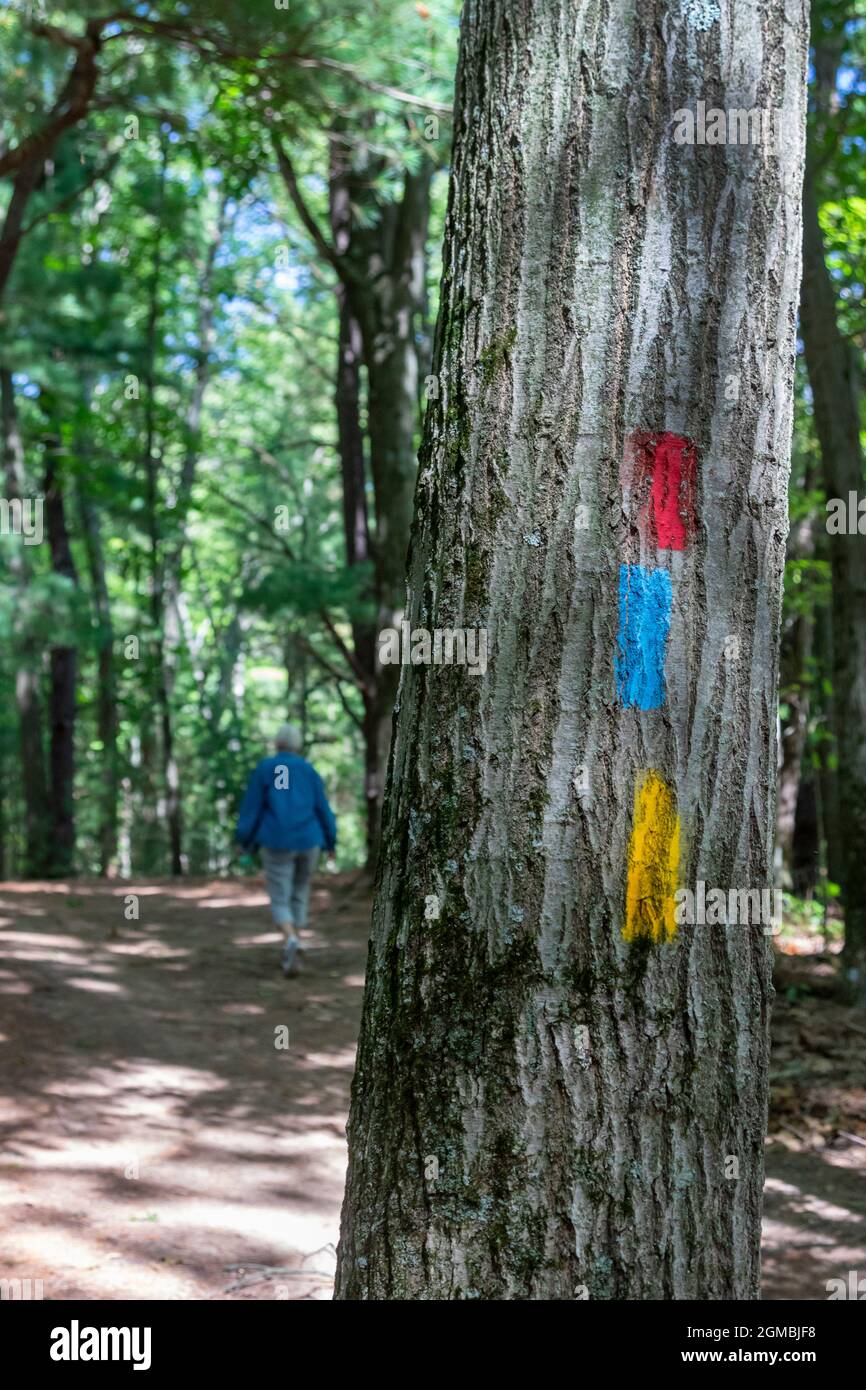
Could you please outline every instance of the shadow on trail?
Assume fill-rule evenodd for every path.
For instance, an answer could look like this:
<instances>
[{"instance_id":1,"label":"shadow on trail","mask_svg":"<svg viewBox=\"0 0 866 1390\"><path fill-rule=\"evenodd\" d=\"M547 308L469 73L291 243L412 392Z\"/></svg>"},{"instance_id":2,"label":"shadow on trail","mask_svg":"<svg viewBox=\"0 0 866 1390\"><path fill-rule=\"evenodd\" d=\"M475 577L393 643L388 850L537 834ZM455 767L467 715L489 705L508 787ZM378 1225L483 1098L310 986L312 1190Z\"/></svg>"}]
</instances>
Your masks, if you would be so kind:
<instances>
[{"instance_id":1,"label":"shadow on trail","mask_svg":"<svg viewBox=\"0 0 866 1390\"><path fill-rule=\"evenodd\" d=\"M331 1253L309 1256L336 1241L345 1163L345 1124L360 1009L370 905L352 876L320 877L314 890L301 977L286 982L278 969L280 937L271 927L259 880L165 883L0 885L0 1182L6 1214L2 1277L42 1278L45 1298L169 1298L330 1296ZM227 1265L285 1266L293 1271L230 1294ZM139 897L139 920L126 921L123 900L133 892Z\"/></svg>"},{"instance_id":2,"label":"shadow on trail","mask_svg":"<svg viewBox=\"0 0 866 1390\"><path fill-rule=\"evenodd\" d=\"M279 971L280 937L271 927L260 880L0 885L0 1182L4 1235L1 1278L42 1279L46 1299L330 1298L345 1167L345 1125L359 1019L371 904L356 876L321 876L315 884L301 977L286 982ZM790 1152L778 1134L768 1147L764 1245L764 1298L826 1299L826 1280L866 1269L866 1191L862 1148L815 1140L809 1151ZM855 1124L862 1071L856 1056L847 1081L842 1063L803 1053L798 1030L825 1028L824 1055L837 1046L851 1020L829 1001L787 1003L782 995L775 1006L775 1061L784 1095L793 1065L802 1106L775 1119L783 1134L836 1106L840 1131ZM127 922L123 904L130 893L138 894L140 919ZM288 1030L288 1049L276 1046L280 1030Z\"/></svg>"}]
</instances>

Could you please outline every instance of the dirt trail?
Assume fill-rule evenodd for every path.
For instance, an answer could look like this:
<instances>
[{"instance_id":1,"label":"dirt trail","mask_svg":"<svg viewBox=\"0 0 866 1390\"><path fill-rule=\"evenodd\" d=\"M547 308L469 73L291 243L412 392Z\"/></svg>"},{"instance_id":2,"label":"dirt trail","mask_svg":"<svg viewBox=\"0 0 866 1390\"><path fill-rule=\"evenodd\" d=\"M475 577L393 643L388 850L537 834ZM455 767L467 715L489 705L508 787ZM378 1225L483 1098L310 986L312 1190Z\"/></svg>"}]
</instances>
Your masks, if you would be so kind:
<instances>
[{"instance_id":1,"label":"dirt trail","mask_svg":"<svg viewBox=\"0 0 866 1390\"><path fill-rule=\"evenodd\" d=\"M42 1279L45 1299L330 1298L345 1165L345 1123L361 1002L370 902L352 891L352 875L317 880L300 979L286 981L278 969L280 936L272 930L259 880L123 885L0 884L0 1229L4 1230L1 1277ZM124 920L124 898L139 894L140 920ZM254 1283L259 1265L293 1270Z\"/></svg>"},{"instance_id":2,"label":"dirt trail","mask_svg":"<svg viewBox=\"0 0 866 1390\"><path fill-rule=\"evenodd\" d=\"M45 1299L329 1299L345 1166L345 1124L362 993L370 904L353 875L322 876L314 889L301 978L285 981L278 970L279 937L271 927L259 880L131 884L2 884L0 893L0 1278L41 1280ZM768 1147L767 1213L765 1223L765 1298L824 1299L826 1280L858 1269L866 1277L865 1149L835 1141L821 1152L788 1151L783 1136ZM139 920L125 919L125 898L138 894Z\"/></svg>"}]
</instances>

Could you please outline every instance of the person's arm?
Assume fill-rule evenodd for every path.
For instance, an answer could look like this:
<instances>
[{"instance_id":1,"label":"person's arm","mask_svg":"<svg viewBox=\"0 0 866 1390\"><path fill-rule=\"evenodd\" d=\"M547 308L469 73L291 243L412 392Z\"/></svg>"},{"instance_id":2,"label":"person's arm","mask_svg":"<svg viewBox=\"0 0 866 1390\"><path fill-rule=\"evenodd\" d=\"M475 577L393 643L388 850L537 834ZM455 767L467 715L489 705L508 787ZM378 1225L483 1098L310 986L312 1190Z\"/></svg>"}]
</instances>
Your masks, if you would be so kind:
<instances>
[{"instance_id":1,"label":"person's arm","mask_svg":"<svg viewBox=\"0 0 866 1390\"><path fill-rule=\"evenodd\" d=\"M327 853L333 853L336 846L337 833L336 820L332 810L328 802L323 783L318 773L313 769L315 793L315 812L323 831Z\"/></svg>"},{"instance_id":2,"label":"person's arm","mask_svg":"<svg viewBox=\"0 0 866 1390\"><path fill-rule=\"evenodd\" d=\"M251 775L246 791L241 803L235 834L236 839L245 850L252 847L255 835L264 806L264 790L259 768L257 766Z\"/></svg>"}]
</instances>

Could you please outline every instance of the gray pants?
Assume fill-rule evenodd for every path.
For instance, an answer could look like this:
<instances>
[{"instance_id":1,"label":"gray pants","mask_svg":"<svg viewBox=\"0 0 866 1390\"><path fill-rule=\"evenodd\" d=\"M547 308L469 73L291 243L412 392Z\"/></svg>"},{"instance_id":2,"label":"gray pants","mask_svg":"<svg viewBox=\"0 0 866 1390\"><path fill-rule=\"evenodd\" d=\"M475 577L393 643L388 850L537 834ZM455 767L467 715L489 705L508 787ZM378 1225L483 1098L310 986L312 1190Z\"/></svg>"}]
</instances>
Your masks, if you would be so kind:
<instances>
[{"instance_id":1,"label":"gray pants","mask_svg":"<svg viewBox=\"0 0 866 1390\"><path fill-rule=\"evenodd\" d=\"M319 848L299 852L274 850L263 847L262 852L266 885L269 894L271 910L275 924L283 930L298 930L306 924L308 904L312 876L319 857Z\"/></svg>"}]
</instances>

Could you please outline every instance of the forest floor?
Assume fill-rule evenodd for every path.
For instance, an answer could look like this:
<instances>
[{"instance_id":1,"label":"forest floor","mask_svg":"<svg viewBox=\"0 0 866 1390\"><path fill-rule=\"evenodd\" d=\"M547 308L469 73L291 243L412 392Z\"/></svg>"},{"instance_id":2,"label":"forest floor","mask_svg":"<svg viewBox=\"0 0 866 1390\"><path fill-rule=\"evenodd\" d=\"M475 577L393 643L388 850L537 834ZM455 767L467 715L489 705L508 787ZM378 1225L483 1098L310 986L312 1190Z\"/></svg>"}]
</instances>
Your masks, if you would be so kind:
<instances>
[{"instance_id":1,"label":"forest floor","mask_svg":"<svg viewBox=\"0 0 866 1390\"><path fill-rule=\"evenodd\" d=\"M318 878L300 978L286 981L277 969L279 938L270 927L264 893L257 879L131 884L0 884L0 1227L3 1231L2 1279L41 1279L45 1299L328 1299L331 1294L345 1162L345 1123L361 1003L370 903L353 874ZM779 961L764 1240L764 1297L825 1299L827 1279L866 1271L866 1022L830 999L833 961L792 940ZM123 900L137 893L140 917L126 920Z\"/></svg>"}]
</instances>

